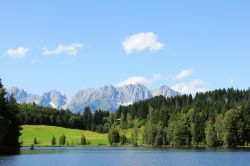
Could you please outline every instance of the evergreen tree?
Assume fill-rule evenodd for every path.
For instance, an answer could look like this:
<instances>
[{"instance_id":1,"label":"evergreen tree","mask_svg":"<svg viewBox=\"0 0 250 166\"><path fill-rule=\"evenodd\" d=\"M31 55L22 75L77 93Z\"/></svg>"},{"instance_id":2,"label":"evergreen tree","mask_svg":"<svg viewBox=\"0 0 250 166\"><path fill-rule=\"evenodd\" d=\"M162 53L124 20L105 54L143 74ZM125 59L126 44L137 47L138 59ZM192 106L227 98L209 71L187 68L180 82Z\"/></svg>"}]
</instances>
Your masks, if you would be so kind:
<instances>
[{"instance_id":1,"label":"evergreen tree","mask_svg":"<svg viewBox=\"0 0 250 166\"><path fill-rule=\"evenodd\" d=\"M121 145L125 145L127 142L127 138L124 134L120 136L120 139Z\"/></svg>"},{"instance_id":2,"label":"evergreen tree","mask_svg":"<svg viewBox=\"0 0 250 166\"><path fill-rule=\"evenodd\" d=\"M249 145L250 141L250 101L248 102L244 105L243 104L242 111L242 113L244 118L243 122L244 120L245 125L244 130L245 128L245 145Z\"/></svg>"},{"instance_id":3,"label":"evergreen tree","mask_svg":"<svg viewBox=\"0 0 250 166\"><path fill-rule=\"evenodd\" d=\"M206 139L206 143L208 147L212 147L216 146L216 141L217 143L216 139L216 135L215 128L211 120L210 120L206 122L205 135Z\"/></svg>"},{"instance_id":4,"label":"evergreen tree","mask_svg":"<svg viewBox=\"0 0 250 166\"><path fill-rule=\"evenodd\" d=\"M91 130L92 128L92 121L93 119L91 111L89 107L86 107L84 110L83 117L82 115L84 127L86 130Z\"/></svg>"},{"instance_id":5,"label":"evergreen tree","mask_svg":"<svg viewBox=\"0 0 250 166\"><path fill-rule=\"evenodd\" d=\"M162 146L163 144L163 125L161 121L160 121L157 126L157 134L155 138L155 145L158 146Z\"/></svg>"},{"instance_id":6,"label":"evergreen tree","mask_svg":"<svg viewBox=\"0 0 250 166\"><path fill-rule=\"evenodd\" d=\"M18 153L20 149L19 137L21 134L20 132L21 128L19 127L20 123L19 122L18 115L19 113L17 104L15 99L13 95L11 95L8 101L5 97L6 94L0 78L0 154L3 153L3 154Z\"/></svg>"},{"instance_id":7,"label":"evergreen tree","mask_svg":"<svg viewBox=\"0 0 250 166\"><path fill-rule=\"evenodd\" d=\"M154 145L155 143L155 138L157 134L157 126L153 123L152 123L149 121L147 121L146 125L143 132L142 140L144 144Z\"/></svg>"},{"instance_id":8,"label":"evergreen tree","mask_svg":"<svg viewBox=\"0 0 250 166\"><path fill-rule=\"evenodd\" d=\"M120 122L120 126L122 129L126 128L126 118L123 112L121 115Z\"/></svg>"},{"instance_id":9,"label":"evergreen tree","mask_svg":"<svg viewBox=\"0 0 250 166\"><path fill-rule=\"evenodd\" d=\"M127 128L132 128L133 126L133 121L131 116L130 113L127 113L126 120L127 124Z\"/></svg>"},{"instance_id":10,"label":"evergreen tree","mask_svg":"<svg viewBox=\"0 0 250 166\"><path fill-rule=\"evenodd\" d=\"M224 131L223 127L224 115L222 114L220 114L216 116L214 127L215 127L216 143L217 146L222 146L223 144Z\"/></svg>"},{"instance_id":11,"label":"evergreen tree","mask_svg":"<svg viewBox=\"0 0 250 166\"><path fill-rule=\"evenodd\" d=\"M138 144L138 130L135 126L131 135L131 141L132 145L136 147Z\"/></svg>"},{"instance_id":12,"label":"evergreen tree","mask_svg":"<svg viewBox=\"0 0 250 166\"><path fill-rule=\"evenodd\" d=\"M226 146L233 147L237 147L237 145L244 145L245 140L244 139L244 125L242 121L243 119L241 111L237 109L234 109L227 111L225 114L223 126L224 126L224 145Z\"/></svg>"},{"instance_id":13,"label":"evergreen tree","mask_svg":"<svg viewBox=\"0 0 250 166\"><path fill-rule=\"evenodd\" d=\"M56 138L53 136L51 140L51 145L56 145Z\"/></svg>"},{"instance_id":14,"label":"evergreen tree","mask_svg":"<svg viewBox=\"0 0 250 166\"><path fill-rule=\"evenodd\" d=\"M82 135L80 141L81 146L82 145L86 145L87 143L86 139L84 135Z\"/></svg>"},{"instance_id":15,"label":"evergreen tree","mask_svg":"<svg viewBox=\"0 0 250 166\"><path fill-rule=\"evenodd\" d=\"M23 143L23 138L21 136L19 143L20 141L20 145L24 144Z\"/></svg>"},{"instance_id":16,"label":"evergreen tree","mask_svg":"<svg viewBox=\"0 0 250 166\"><path fill-rule=\"evenodd\" d=\"M65 145L66 141L66 136L63 134L62 134L59 139L59 144L61 145Z\"/></svg>"},{"instance_id":17,"label":"evergreen tree","mask_svg":"<svg viewBox=\"0 0 250 166\"><path fill-rule=\"evenodd\" d=\"M39 143L38 142L36 138L36 136L33 141L34 146L35 145Z\"/></svg>"},{"instance_id":18,"label":"evergreen tree","mask_svg":"<svg viewBox=\"0 0 250 166\"><path fill-rule=\"evenodd\" d=\"M181 115L179 120L179 117L178 120L171 120L168 125L167 132L167 139L171 147L172 146L176 147L181 146L189 146L191 142L191 133L190 128L186 119Z\"/></svg>"},{"instance_id":19,"label":"evergreen tree","mask_svg":"<svg viewBox=\"0 0 250 166\"><path fill-rule=\"evenodd\" d=\"M192 142L192 145L195 146L199 146L199 145L204 143L204 139L205 135L204 131L205 127L205 118L203 118L203 114L201 112L195 111L194 112L194 113L191 125Z\"/></svg>"},{"instance_id":20,"label":"evergreen tree","mask_svg":"<svg viewBox=\"0 0 250 166\"><path fill-rule=\"evenodd\" d=\"M117 129L114 128L110 129L110 130L108 134L108 139L110 144L112 145L120 142L120 138L119 131Z\"/></svg>"},{"instance_id":21,"label":"evergreen tree","mask_svg":"<svg viewBox=\"0 0 250 166\"><path fill-rule=\"evenodd\" d=\"M0 151L1 149L0 154L3 153L4 153L4 149L2 149L6 146L4 144L5 142L5 138L8 132L8 128L9 128L11 122L7 119L5 118L0 115Z\"/></svg>"},{"instance_id":22,"label":"evergreen tree","mask_svg":"<svg viewBox=\"0 0 250 166\"><path fill-rule=\"evenodd\" d=\"M149 113L147 119L146 125L145 126L142 138L143 143L151 145L155 145L155 138L157 135L157 127L156 123L158 122L157 119L157 115L155 110L151 107L149 109Z\"/></svg>"}]
</instances>

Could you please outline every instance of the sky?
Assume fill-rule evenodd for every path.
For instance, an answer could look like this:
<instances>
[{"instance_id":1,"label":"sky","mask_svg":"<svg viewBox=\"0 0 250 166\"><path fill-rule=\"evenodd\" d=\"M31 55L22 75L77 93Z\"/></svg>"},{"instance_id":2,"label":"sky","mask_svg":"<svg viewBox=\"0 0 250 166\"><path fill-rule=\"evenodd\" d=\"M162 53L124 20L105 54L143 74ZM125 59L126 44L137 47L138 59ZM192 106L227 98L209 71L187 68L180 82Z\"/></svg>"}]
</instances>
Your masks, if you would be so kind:
<instances>
[{"instance_id":1,"label":"sky","mask_svg":"<svg viewBox=\"0 0 250 166\"><path fill-rule=\"evenodd\" d=\"M232 87L242 89L248 89L250 85L250 1L246 0L214 0L194 1L178 0L174 1L162 0L108 0L104 1L94 0L75 0L69 1L49 0L39 1L27 0L23 1L15 0L1 1L0 8L0 77L6 89L13 86L25 89L30 93L41 94L53 89L58 90L70 97L80 89L101 87L107 85L122 86L128 84L142 83L151 89L166 85L182 93L192 93L222 88Z\"/></svg>"}]
</instances>

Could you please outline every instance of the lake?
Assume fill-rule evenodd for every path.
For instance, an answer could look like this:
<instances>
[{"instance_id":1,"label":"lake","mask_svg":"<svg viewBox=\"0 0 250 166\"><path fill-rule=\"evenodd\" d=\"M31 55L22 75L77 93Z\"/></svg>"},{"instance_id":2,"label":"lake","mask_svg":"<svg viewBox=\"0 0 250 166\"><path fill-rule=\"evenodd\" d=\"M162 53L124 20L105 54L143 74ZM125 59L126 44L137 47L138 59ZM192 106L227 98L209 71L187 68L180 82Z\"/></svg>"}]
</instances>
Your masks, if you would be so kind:
<instances>
[{"instance_id":1,"label":"lake","mask_svg":"<svg viewBox=\"0 0 250 166\"><path fill-rule=\"evenodd\" d=\"M198 166L202 165L207 166L250 166L250 151L242 149L242 150L209 149L173 149L134 147L40 147L33 150L26 148L22 148L21 153L22 154L10 156L0 156L0 166L81 166L85 165L90 166L125 166L129 165L140 166L188 166Z\"/></svg>"}]
</instances>

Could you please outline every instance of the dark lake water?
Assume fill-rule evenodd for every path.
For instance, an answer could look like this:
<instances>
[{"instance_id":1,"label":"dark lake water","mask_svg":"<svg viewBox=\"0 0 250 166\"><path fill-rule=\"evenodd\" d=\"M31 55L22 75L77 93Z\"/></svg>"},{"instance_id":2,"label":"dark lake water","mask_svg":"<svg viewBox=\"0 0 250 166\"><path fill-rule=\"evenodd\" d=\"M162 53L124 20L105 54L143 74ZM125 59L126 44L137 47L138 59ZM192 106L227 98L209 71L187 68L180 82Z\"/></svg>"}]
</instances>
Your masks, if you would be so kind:
<instances>
[{"instance_id":1,"label":"dark lake water","mask_svg":"<svg viewBox=\"0 0 250 166\"><path fill-rule=\"evenodd\" d=\"M204 150L200 149L159 149L152 148L132 147L59 147L55 148L49 147L44 147L42 148L35 148L35 150L29 150L29 148L22 148L21 153L22 154L10 156L0 156L0 166L85 166L110 166L108 165L117 166L126 166L130 165L139 166L198 166L202 165L207 166L250 166L250 150L236 150L214 149L209 149Z\"/></svg>"}]
</instances>

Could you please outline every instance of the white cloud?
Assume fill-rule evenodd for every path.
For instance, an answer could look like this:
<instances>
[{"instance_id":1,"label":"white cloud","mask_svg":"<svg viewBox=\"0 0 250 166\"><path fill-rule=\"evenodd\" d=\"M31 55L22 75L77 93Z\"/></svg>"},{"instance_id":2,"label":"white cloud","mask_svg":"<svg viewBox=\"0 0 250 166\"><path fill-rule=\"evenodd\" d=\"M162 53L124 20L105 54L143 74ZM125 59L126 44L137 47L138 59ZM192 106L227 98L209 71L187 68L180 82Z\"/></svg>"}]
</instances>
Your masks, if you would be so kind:
<instances>
[{"instance_id":1,"label":"white cloud","mask_svg":"<svg viewBox=\"0 0 250 166\"><path fill-rule=\"evenodd\" d=\"M178 83L171 87L172 89L181 93L182 94L195 94L197 92L204 92L208 90L208 88L203 86L204 82L205 81L201 80L197 79L198 80L189 81L191 82L186 82Z\"/></svg>"},{"instance_id":2,"label":"white cloud","mask_svg":"<svg viewBox=\"0 0 250 166\"><path fill-rule=\"evenodd\" d=\"M189 69L185 70L184 70L172 77L174 78L171 79L176 80L181 80L188 77L192 75L193 70Z\"/></svg>"},{"instance_id":3,"label":"white cloud","mask_svg":"<svg viewBox=\"0 0 250 166\"><path fill-rule=\"evenodd\" d=\"M46 55L55 55L63 53L70 55L77 55L78 51L78 49L82 48L83 46L84 48L84 45L80 43L77 43L75 44L68 45L60 44L56 49L52 50L47 50L49 49L45 47L44 49L43 47L43 54Z\"/></svg>"},{"instance_id":4,"label":"white cloud","mask_svg":"<svg viewBox=\"0 0 250 166\"><path fill-rule=\"evenodd\" d=\"M165 45L158 41L158 38L156 34L152 32L144 32L146 33L141 33L135 34L130 36L125 39L122 44L123 48L127 54L137 51L142 51L146 49L147 49L153 52L161 50L164 46Z\"/></svg>"},{"instance_id":5,"label":"white cloud","mask_svg":"<svg viewBox=\"0 0 250 166\"><path fill-rule=\"evenodd\" d=\"M134 77L130 77L127 79L118 83L117 86L123 86L131 84L148 84L152 82L151 80L146 78L147 77L139 76L132 76Z\"/></svg>"},{"instance_id":6,"label":"white cloud","mask_svg":"<svg viewBox=\"0 0 250 166\"><path fill-rule=\"evenodd\" d=\"M26 56L26 55L30 50L30 48L28 47L24 47L20 46L20 47L13 49L9 49L6 51L6 55L12 58L22 58Z\"/></svg>"},{"instance_id":7,"label":"white cloud","mask_svg":"<svg viewBox=\"0 0 250 166\"><path fill-rule=\"evenodd\" d=\"M150 84L160 79L161 77L162 76L158 73L154 74L153 74L151 78L147 78L142 76L136 76L130 77L127 79L118 83L116 86L123 86L131 84L141 84L145 85L146 84Z\"/></svg>"}]
</instances>

